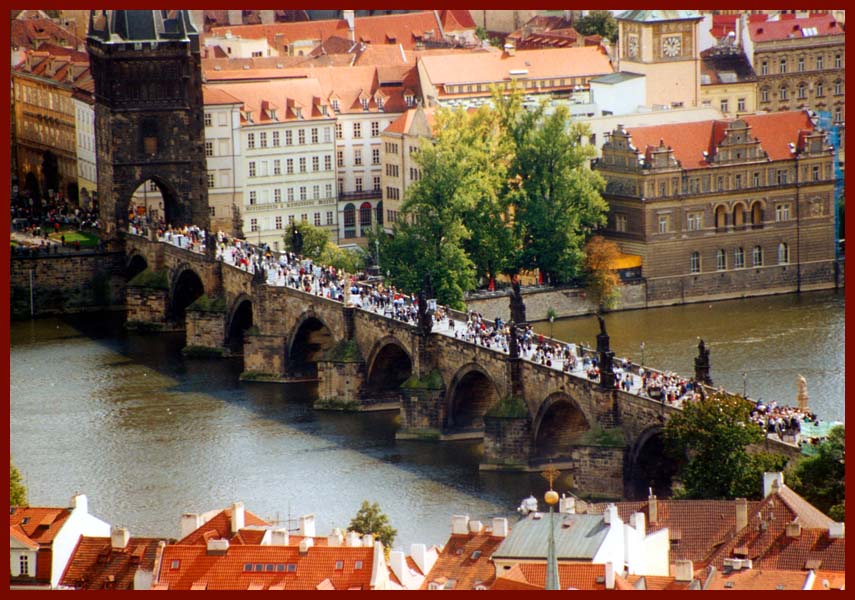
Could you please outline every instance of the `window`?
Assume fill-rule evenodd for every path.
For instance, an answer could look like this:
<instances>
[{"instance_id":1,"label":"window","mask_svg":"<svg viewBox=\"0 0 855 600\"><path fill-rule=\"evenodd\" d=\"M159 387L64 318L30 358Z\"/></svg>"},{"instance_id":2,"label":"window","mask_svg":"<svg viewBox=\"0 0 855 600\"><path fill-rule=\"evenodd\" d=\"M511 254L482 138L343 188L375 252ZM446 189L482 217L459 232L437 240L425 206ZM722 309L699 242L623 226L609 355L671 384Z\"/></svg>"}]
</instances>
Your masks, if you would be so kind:
<instances>
[{"instance_id":1,"label":"window","mask_svg":"<svg viewBox=\"0 0 855 600\"><path fill-rule=\"evenodd\" d=\"M781 222L790 220L790 206L787 202L786 204L776 204L776 221Z\"/></svg>"},{"instance_id":2,"label":"window","mask_svg":"<svg viewBox=\"0 0 855 600\"><path fill-rule=\"evenodd\" d=\"M726 255L724 249L718 249L716 255L716 266L717 270L726 270Z\"/></svg>"},{"instance_id":3,"label":"window","mask_svg":"<svg viewBox=\"0 0 855 600\"><path fill-rule=\"evenodd\" d=\"M248 149L254 149L255 147L255 134L253 133L248 133L247 138L247 145Z\"/></svg>"},{"instance_id":4,"label":"window","mask_svg":"<svg viewBox=\"0 0 855 600\"><path fill-rule=\"evenodd\" d=\"M758 245L753 248L753 266L757 267L762 266L763 262L763 256L762 247Z\"/></svg>"},{"instance_id":5,"label":"window","mask_svg":"<svg viewBox=\"0 0 855 600\"><path fill-rule=\"evenodd\" d=\"M812 180L815 181L819 181L820 177L820 169L818 165L814 165L812 168Z\"/></svg>"},{"instance_id":6,"label":"window","mask_svg":"<svg viewBox=\"0 0 855 600\"><path fill-rule=\"evenodd\" d=\"M336 123L335 126L335 135L336 139L342 139L343 136L342 125L341 123Z\"/></svg>"},{"instance_id":7,"label":"window","mask_svg":"<svg viewBox=\"0 0 855 600\"><path fill-rule=\"evenodd\" d=\"M765 87L761 89L761 102L768 102L769 100L769 89Z\"/></svg>"},{"instance_id":8,"label":"window","mask_svg":"<svg viewBox=\"0 0 855 600\"><path fill-rule=\"evenodd\" d=\"M804 72L805 70L805 60L804 56L800 56L799 58L798 56L798 64L797 68L798 72Z\"/></svg>"},{"instance_id":9,"label":"window","mask_svg":"<svg viewBox=\"0 0 855 600\"><path fill-rule=\"evenodd\" d=\"M298 132L298 144L303 146L306 142L305 131L304 129L299 129Z\"/></svg>"},{"instance_id":10,"label":"window","mask_svg":"<svg viewBox=\"0 0 855 600\"><path fill-rule=\"evenodd\" d=\"M280 145L280 133L279 131L276 131L272 132L272 143L273 147L279 147Z\"/></svg>"},{"instance_id":11,"label":"window","mask_svg":"<svg viewBox=\"0 0 855 600\"><path fill-rule=\"evenodd\" d=\"M745 264L744 263L744 252L742 247L738 247L734 249L734 268L738 269L739 268L744 268Z\"/></svg>"},{"instance_id":12,"label":"window","mask_svg":"<svg viewBox=\"0 0 855 600\"><path fill-rule=\"evenodd\" d=\"M354 204L348 203L343 210L343 216L345 232L345 237L355 237L356 213Z\"/></svg>"},{"instance_id":13,"label":"window","mask_svg":"<svg viewBox=\"0 0 855 600\"><path fill-rule=\"evenodd\" d=\"M354 122L353 125L353 137L356 138L361 138L361 123L359 122Z\"/></svg>"},{"instance_id":14,"label":"window","mask_svg":"<svg viewBox=\"0 0 855 600\"><path fill-rule=\"evenodd\" d=\"M259 572L263 572L264 570L264 564L260 563L255 563L254 567L254 571Z\"/></svg>"},{"instance_id":15,"label":"window","mask_svg":"<svg viewBox=\"0 0 855 600\"><path fill-rule=\"evenodd\" d=\"M690 254L690 273L700 273L700 255L697 251Z\"/></svg>"},{"instance_id":16,"label":"window","mask_svg":"<svg viewBox=\"0 0 855 600\"><path fill-rule=\"evenodd\" d=\"M335 564L335 569L338 570L342 570L344 565L344 561L342 560L337 560Z\"/></svg>"},{"instance_id":17,"label":"window","mask_svg":"<svg viewBox=\"0 0 855 600\"><path fill-rule=\"evenodd\" d=\"M257 196L257 192L253 190L254 191L250 191L249 196L250 205L254 205L256 204Z\"/></svg>"},{"instance_id":18,"label":"window","mask_svg":"<svg viewBox=\"0 0 855 600\"><path fill-rule=\"evenodd\" d=\"M688 214L687 221L689 231L697 231L702 228L703 212L693 212Z\"/></svg>"},{"instance_id":19,"label":"window","mask_svg":"<svg viewBox=\"0 0 855 600\"><path fill-rule=\"evenodd\" d=\"M216 216L215 209L215 207L213 206L209 206L209 216L214 217Z\"/></svg>"},{"instance_id":20,"label":"window","mask_svg":"<svg viewBox=\"0 0 855 600\"><path fill-rule=\"evenodd\" d=\"M328 144L331 140L330 133L330 128L328 127L324 127L323 130L323 141Z\"/></svg>"},{"instance_id":21,"label":"window","mask_svg":"<svg viewBox=\"0 0 855 600\"><path fill-rule=\"evenodd\" d=\"M171 562L171 567L169 567L173 570L179 569L180 567L180 559L173 559Z\"/></svg>"},{"instance_id":22,"label":"window","mask_svg":"<svg viewBox=\"0 0 855 600\"><path fill-rule=\"evenodd\" d=\"M822 55L818 55L815 59L816 70L823 70L824 68L824 56Z\"/></svg>"},{"instance_id":23,"label":"window","mask_svg":"<svg viewBox=\"0 0 855 600\"><path fill-rule=\"evenodd\" d=\"M371 124L371 136L374 137L378 136L380 132L380 125L379 121L372 121Z\"/></svg>"},{"instance_id":24,"label":"window","mask_svg":"<svg viewBox=\"0 0 855 600\"><path fill-rule=\"evenodd\" d=\"M316 226L320 226L321 224L321 215L319 212L315 212L317 213L314 213L314 225Z\"/></svg>"},{"instance_id":25,"label":"window","mask_svg":"<svg viewBox=\"0 0 855 600\"><path fill-rule=\"evenodd\" d=\"M29 556L25 554L21 554L19 558L19 575L29 575Z\"/></svg>"},{"instance_id":26,"label":"window","mask_svg":"<svg viewBox=\"0 0 855 600\"><path fill-rule=\"evenodd\" d=\"M300 186L299 191L299 199L302 200L306 200L307 196L307 190L306 186Z\"/></svg>"},{"instance_id":27,"label":"window","mask_svg":"<svg viewBox=\"0 0 855 600\"><path fill-rule=\"evenodd\" d=\"M355 178L355 191L358 192L362 192L363 190L363 178L359 176Z\"/></svg>"},{"instance_id":28,"label":"window","mask_svg":"<svg viewBox=\"0 0 855 600\"><path fill-rule=\"evenodd\" d=\"M294 172L294 161L292 158L288 158L287 160L286 158L286 173L289 174L293 174Z\"/></svg>"},{"instance_id":29,"label":"window","mask_svg":"<svg viewBox=\"0 0 855 600\"><path fill-rule=\"evenodd\" d=\"M807 96L806 92L806 88L805 84L801 83L803 84L799 84L798 91L798 97L799 99L803 99Z\"/></svg>"},{"instance_id":30,"label":"window","mask_svg":"<svg viewBox=\"0 0 855 600\"><path fill-rule=\"evenodd\" d=\"M380 191L381 187L381 177L379 176L374 176L373 179L373 190L376 191Z\"/></svg>"},{"instance_id":31,"label":"window","mask_svg":"<svg viewBox=\"0 0 855 600\"><path fill-rule=\"evenodd\" d=\"M789 249L786 243L780 243L778 247L778 264L789 264Z\"/></svg>"},{"instance_id":32,"label":"window","mask_svg":"<svg viewBox=\"0 0 855 600\"><path fill-rule=\"evenodd\" d=\"M311 131L311 141L313 144L317 144L319 140L318 132L318 128L312 128Z\"/></svg>"},{"instance_id":33,"label":"window","mask_svg":"<svg viewBox=\"0 0 855 600\"><path fill-rule=\"evenodd\" d=\"M835 123L839 123L842 122L842 117L843 113L841 108L836 108L834 112L834 117L833 119Z\"/></svg>"},{"instance_id":34,"label":"window","mask_svg":"<svg viewBox=\"0 0 855 600\"><path fill-rule=\"evenodd\" d=\"M253 566L252 563L244 563L244 565L243 570L246 572L250 572L253 570Z\"/></svg>"},{"instance_id":35,"label":"window","mask_svg":"<svg viewBox=\"0 0 855 600\"><path fill-rule=\"evenodd\" d=\"M208 171L207 176L207 182L208 188L214 188L215 186L215 174Z\"/></svg>"},{"instance_id":36,"label":"window","mask_svg":"<svg viewBox=\"0 0 855 600\"><path fill-rule=\"evenodd\" d=\"M344 155L343 151L339 150L336 154L337 158L337 166L341 168L344 167Z\"/></svg>"},{"instance_id":37,"label":"window","mask_svg":"<svg viewBox=\"0 0 855 600\"><path fill-rule=\"evenodd\" d=\"M735 189L741 189L742 187L742 175L737 173L734 177L734 183ZM738 152L736 158L740 158L739 154Z\"/></svg>"},{"instance_id":38,"label":"window","mask_svg":"<svg viewBox=\"0 0 855 600\"><path fill-rule=\"evenodd\" d=\"M363 236L370 228L371 224L372 208L370 203L366 202L360 206L359 214L359 218L361 229Z\"/></svg>"},{"instance_id":39,"label":"window","mask_svg":"<svg viewBox=\"0 0 855 600\"><path fill-rule=\"evenodd\" d=\"M380 151L379 147L377 148L372 148L372 165L379 165L380 163Z\"/></svg>"},{"instance_id":40,"label":"window","mask_svg":"<svg viewBox=\"0 0 855 600\"><path fill-rule=\"evenodd\" d=\"M212 126L212 114L210 113L205 113L204 116L204 126L208 127Z\"/></svg>"},{"instance_id":41,"label":"window","mask_svg":"<svg viewBox=\"0 0 855 600\"><path fill-rule=\"evenodd\" d=\"M781 58L779 62L779 73L783 74L787 73L787 59L785 58Z\"/></svg>"},{"instance_id":42,"label":"window","mask_svg":"<svg viewBox=\"0 0 855 600\"><path fill-rule=\"evenodd\" d=\"M283 228L283 220L281 215L277 215L275 218L275 229L280 230Z\"/></svg>"},{"instance_id":43,"label":"window","mask_svg":"<svg viewBox=\"0 0 855 600\"><path fill-rule=\"evenodd\" d=\"M325 197L328 198L332 198L333 196L333 185L329 183L325 184Z\"/></svg>"},{"instance_id":44,"label":"window","mask_svg":"<svg viewBox=\"0 0 855 600\"><path fill-rule=\"evenodd\" d=\"M289 215L288 218L288 223L289 225L293 225L295 222L295 216L293 215Z\"/></svg>"},{"instance_id":45,"label":"window","mask_svg":"<svg viewBox=\"0 0 855 600\"><path fill-rule=\"evenodd\" d=\"M776 181L778 185L785 185L787 182L787 171L783 170L780 170L776 171Z\"/></svg>"},{"instance_id":46,"label":"window","mask_svg":"<svg viewBox=\"0 0 855 600\"><path fill-rule=\"evenodd\" d=\"M260 132L259 135L259 145L262 149L267 147L267 133L265 132Z\"/></svg>"},{"instance_id":47,"label":"window","mask_svg":"<svg viewBox=\"0 0 855 600\"><path fill-rule=\"evenodd\" d=\"M723 99L721 100L720 101L720 108L721 112L726 113L728 112L728 99Z\"/></svg>"},{"instance_id":48,"label":"window","mask_svg":"<svg viewBox=\"0 0 855 600\"><path fill-rule=\"evenodd\" d=\"M327 171L331 171L332 169L332 156L330 155L325 155L324 158L324 170Z\"/></svg>"},{"instance_id":49,"label":"window","mask_svg":"<svg viewBox=\"0 0 855 600\"><path fill-rule=\"evenodd\" d=\"M744 112L746 109L746 99L744 98L738 98L737 101L737 111L740 112Z\"/></svg>"},{"instance_id":50,"label":"window","mask_svg":"<svg viewBox=\"0 0 855 600\"><path fill-rule=\"evenodd\" d=\"M363 561L359 560L356 560L354 564L354 570L361 570L363 567Z\"/></svg>"},{"instance_id":51,"label":"window","mask_svg":"<svg viewBox=\"0 0 855 600\"><path fill-rule=\"evenodd\" d=\"M306 158L304 157L300 157L299 160L299 172L304 174L307 170L306 162Z\"/></svg>"},{"instance_id":52,"label":"window","mask_svg":"<svg viewBox=\"0 0 855 600\"><path fill-rule=\"evenodd\" d=\"M354 148L354 165L357 166L362 166L362 152L361 148Z\"/></svg>"},{"instance_id":53,"label":"window","mask_svg":"<svg viewBox=\"0 0 855 600\"><path fill-rule=\"evenodd\" d=\"M842 67L842 55L840 54L836 54L835 57L835 69L841 69Z\"/></svg>"},{"instance_id":54,"label":"window","mask_svg":"<svg viewBox=\"0 0 855 600\"><path fill-rule=\"evenodd\" d=\"M334 214L331 210L326 213L326 224L329 225L333 225L334 223Z\"/></svg>"},{"instance_id":55,"label":"window","mask_svg":"<svg viewBox=\"0 0 855 600\"><path fill-rule=\"evenodd\" d=\"M214 155L213 148L213 142L207 141L205 143L205 153L206 157L211 157Z\"/></svg>"},{"instance_id":56,"label":"window","mask_svg":"<svg viewBox=\"0 0 855 600\"><path fill-rule=\"evenodd\" d=\"M320 157L318 156L313 156L312 159L312 172L316 172L320 170Z\"/></svg>"},{"instance_id":57,"label":"window","mask_svg":"<svg viewBox=\"0 0 855 600\"><path fill-rule=\"evenodd\" d=\"M822 83L821 81L816 83L816 97L820 98L824 96L824 92L823 81Z\"/></svg>"},{"instance_id":58,"label":"window","mask_svg":"<svg viewBox=\"0 0 855 600\"><path fill-rule=\"evenodd\" d=\"M761 75L767 75L768 73L768 62L764 60L761 64Z\"/></svg>"},{"instance_id":59,"label":"window","mask_svg":"<svg viewBox=\"0 0 855 600\"><path fill-rule=\"evenodd\" d=\"M667 233L670 229L670 215L659 215L658 220L658 233Z\"/></svg>"},{"instance_id":60,"label":"window","mask_svg":"<svg viewBox=\"0 0 855 600\"><path fill-rule=\"evenodd\" d=\"M279 159L274 159L273 164L273 174L276 175L281 175L281 160Z\"/></svg>"},{"instance_id":61,"label":"window","mask_svg":"<svg viewBox=\"0 0 855 600\"><path fill-rule=\"evenodd\" d=\"M787 88L782 86L779 90L779 100L784 101L788 99L788 92Z\"/></svg>"},{"instance_id":62,"label":"window","mask_svg":"<svg viewBox=\"0 0 855 600\"><path fill-rule=\"evenodd\" d=\"M292 145L293 141L293 135L291 130L287 130L286 132L285 130L285 144L288 146Z\"/></svg>"},{"instance_id":63,"label":"window","mask_svg":"<svg viewBox=\"0 0 855 600\"><path fill-rule=\"evenodd\" d=\"M843 93L843 82L839 80L835 81L834 88L834 94L837 95L842 95Z\"/></svg>"},{"instance_id":64,"label":"window","mask_svg":"<svg viewBox=\"0 0 855 600\"><path fill-rule=\"evenodd\" d=\"M274 202L279 203L281 202L281 188L275 188L274 191Z\"/></svg>"},{"instance_id":65,"label":"window","mask_svg":"<svg viewBox=\"0 0 855 600\"><path fill-rule=\"evenodd\" d=\"M313 199L317 200L318 199L320 198L320 186L318 185L313 185Z\"/></svg>"},{"instance_id":66,"label":"window","mask_svg":"<svg viewBox=\"0 0 855 600\"><path fill-rule=\"evenodd\" d=\"M615 230L619 232L627 232L627 215L618 213L619 214L615 214Z\"/></svg>"},{"instance_id":67,"label":"window","mask_svg":"<svg viewBox=\"0 0 855 600\"><path fill-rule=\"evenodd\" d=\"M250 161L249 164L249 177L255 177L256 175L256 162L254 161Z\"/></svg>"}]
</instances>

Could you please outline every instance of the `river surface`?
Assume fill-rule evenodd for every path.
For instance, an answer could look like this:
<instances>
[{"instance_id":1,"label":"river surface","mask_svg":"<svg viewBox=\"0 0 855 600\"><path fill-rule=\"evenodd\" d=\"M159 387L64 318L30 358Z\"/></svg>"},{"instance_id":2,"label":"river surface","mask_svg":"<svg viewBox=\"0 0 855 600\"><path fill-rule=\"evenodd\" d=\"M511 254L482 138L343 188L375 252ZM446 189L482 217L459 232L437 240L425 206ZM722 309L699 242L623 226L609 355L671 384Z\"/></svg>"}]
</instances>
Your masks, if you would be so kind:
<instances>
[{"instance_id":1,"label":"river surface","mask_svg":"<svg viewBox=\"0 0 855 600\"><path fill-rule=\"evenodd\" d=\"M66 506L74 492L87 493L91 513L113 524L128 527L132 535L178 537L180 514L221 508L241 499L249 511L281 524L302 514L315 513L318 535L326 535L332 527L346 527L363 500L377 501L399 533L395 546L408 548L410 543L442 544L448 538L452 514L466 514L486 521L493 516L512 516L521 499L532 493L541 496L547 485L538 474L518 475L478 472L480 444L472 442L437 443L394 440L398 417L392 413L345 414L313 411L307 384L239 383L240 360L183 359L181 334L141 335L124 333L121 314L34 320L10 324L10 447L13 460L24 476L31 505ZM699 334L711 347L713 382L741 392L743 370L747 373L748 395L794 402L796 374L806 376L812 407L825 419L844 420L844 302L842 293L815 293L609 314L605 319L615 353L640 359L639 343L645 340L645 364L690 375ZM561 320L552 325L555 336L592 345L597 329L595 318ZM546 322L537 327L548 334L550 326Z\"/></svg>"}]
</instances>

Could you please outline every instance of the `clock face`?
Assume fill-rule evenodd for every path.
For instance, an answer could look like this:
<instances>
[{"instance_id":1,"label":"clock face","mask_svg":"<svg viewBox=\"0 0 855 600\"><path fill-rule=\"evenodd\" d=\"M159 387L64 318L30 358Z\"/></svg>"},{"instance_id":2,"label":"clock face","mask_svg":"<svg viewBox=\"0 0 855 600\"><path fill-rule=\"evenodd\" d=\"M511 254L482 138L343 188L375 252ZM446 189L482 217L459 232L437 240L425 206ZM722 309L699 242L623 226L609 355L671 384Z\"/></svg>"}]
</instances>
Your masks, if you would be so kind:
<instances>
[{"instance_id":1,"label":"clock face","mask_svg":"<svg viewBox=\"0 0 855 600\"><path fill-rule=\"evenodd\" d=\"M639 49L638 37L634 35L629 35L627 42L627 53L629 57L637 57Z\"/></svg>"},{"instance_id":2,"label":"clock face","mask_svg":"<svg viewBox=\"0 0 855 600\"><path fill-rule=\"evenodd\" d=\"M681 53L681 36L670 36L663 39L663 55L670 57L678 57Z\"/></svg>"}]
</instances>

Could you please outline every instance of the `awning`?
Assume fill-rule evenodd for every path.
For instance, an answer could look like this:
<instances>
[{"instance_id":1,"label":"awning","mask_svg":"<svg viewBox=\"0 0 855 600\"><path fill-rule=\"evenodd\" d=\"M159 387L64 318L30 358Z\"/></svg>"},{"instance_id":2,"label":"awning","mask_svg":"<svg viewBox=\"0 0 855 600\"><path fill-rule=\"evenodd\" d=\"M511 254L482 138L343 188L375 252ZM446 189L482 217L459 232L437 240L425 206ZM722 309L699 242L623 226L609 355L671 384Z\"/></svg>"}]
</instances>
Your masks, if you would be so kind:
<instances>
[{"instance_id":1,"label":"awning","mask_svg":"<svg viewBox=\"0 0 855 600\"><path fill-rule=\"evenodd\" d=\"M642 257L638 255L626 254L620 253L610 264L610 268L617 270L628 269L642 266Z\"/></svg>"}]
</instances>

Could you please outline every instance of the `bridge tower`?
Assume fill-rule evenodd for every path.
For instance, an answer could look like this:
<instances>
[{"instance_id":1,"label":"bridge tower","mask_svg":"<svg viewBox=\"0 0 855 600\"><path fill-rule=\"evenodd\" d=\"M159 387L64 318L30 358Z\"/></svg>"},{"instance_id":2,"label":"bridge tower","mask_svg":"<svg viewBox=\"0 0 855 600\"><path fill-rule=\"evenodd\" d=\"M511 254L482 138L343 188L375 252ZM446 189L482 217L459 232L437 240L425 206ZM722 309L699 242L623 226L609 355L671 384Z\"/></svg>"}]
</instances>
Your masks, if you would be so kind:
<instances>
[{"instance_id":1,"label":"bridge tower","mask_svg":"<svg viewBox=\"0 0 855 600\"><path fill-rule=\"evenodd\" d=\"M95 90L95 121L99 203L104 239L112 243L118 242L126 230L130 201L136 189L145 181L155 182L163 197L165 220L172 225L194 224L204 227L209 226L199 33L186 10L91 10L87 45Z\"/></svg>"}]
</instances>

